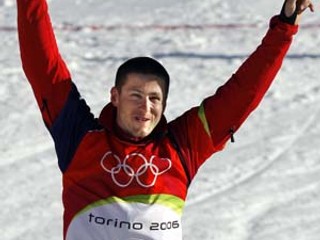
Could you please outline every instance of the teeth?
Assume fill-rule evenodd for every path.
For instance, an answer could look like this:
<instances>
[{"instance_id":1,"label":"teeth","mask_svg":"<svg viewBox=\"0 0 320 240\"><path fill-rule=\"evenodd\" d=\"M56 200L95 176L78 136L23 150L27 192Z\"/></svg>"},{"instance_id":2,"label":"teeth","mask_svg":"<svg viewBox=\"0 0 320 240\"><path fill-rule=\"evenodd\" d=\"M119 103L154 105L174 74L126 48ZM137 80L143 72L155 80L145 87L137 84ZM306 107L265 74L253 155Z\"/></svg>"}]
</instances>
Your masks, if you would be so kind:
<instances>
[{"instance_id":1,"label":"teeth","mask_svg":"<svg viewBox=\"0 0 320 240\"><path fill-rule=\"evenodd\" d=\"M143 117L136 117L137 120L142 121L148 121L148 119Z\"/></svg>"}]
</instances>

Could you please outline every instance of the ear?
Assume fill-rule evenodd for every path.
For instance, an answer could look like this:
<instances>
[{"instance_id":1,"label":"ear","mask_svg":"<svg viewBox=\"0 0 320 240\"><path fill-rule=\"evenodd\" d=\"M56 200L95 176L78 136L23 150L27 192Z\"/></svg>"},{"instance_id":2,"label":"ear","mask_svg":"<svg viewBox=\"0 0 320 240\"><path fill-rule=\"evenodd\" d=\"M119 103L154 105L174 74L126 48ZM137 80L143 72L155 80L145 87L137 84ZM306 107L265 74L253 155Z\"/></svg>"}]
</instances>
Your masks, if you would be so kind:
<instances>
[{"instance_id":1,"label":"ear","mask_svg":"<svg viewBox=\"0 0 320 240\"><path fill-rule=\"evenodd\" d=\"M120 95L118 88L114 87L112 87L110 91L110 100L114 107L118 107L119 99L119 93Z\"/></svg>"}]
</instances>

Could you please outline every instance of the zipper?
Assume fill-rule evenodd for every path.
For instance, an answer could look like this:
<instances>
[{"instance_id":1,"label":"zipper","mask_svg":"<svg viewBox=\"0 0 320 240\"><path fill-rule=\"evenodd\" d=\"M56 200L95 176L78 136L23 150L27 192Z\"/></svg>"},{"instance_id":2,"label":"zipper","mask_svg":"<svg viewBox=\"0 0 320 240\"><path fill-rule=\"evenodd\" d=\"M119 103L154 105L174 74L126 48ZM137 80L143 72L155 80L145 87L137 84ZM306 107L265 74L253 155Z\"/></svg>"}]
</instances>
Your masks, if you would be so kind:
<instances>
[{"instance_id":1,"label":"zipper","mask_svg":"<svg viewBox=\"0 0 320 240\"><path fill-rule=\"evenodd\" d=\"M229 132L232 144L233 143L235 142L234 134L235 132L235 127L231 127L233 128L230 128Z\"/></svg>"}]
</instances>

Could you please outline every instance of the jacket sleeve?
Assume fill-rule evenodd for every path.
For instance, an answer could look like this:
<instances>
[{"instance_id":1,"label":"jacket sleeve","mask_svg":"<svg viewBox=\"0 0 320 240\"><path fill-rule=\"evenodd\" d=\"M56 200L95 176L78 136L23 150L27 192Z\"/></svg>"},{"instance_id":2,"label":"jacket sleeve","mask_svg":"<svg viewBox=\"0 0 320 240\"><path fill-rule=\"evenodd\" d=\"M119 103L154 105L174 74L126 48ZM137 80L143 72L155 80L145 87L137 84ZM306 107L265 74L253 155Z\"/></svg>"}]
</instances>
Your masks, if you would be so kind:
<instances>
[{"instance_id":1,"label":"jacket sleeve","mask_svg":"<svg viewBox=\"0 0 320 240\"><path fill-rule=\"evenodd\" d=\"M221 150L233 134L241 125L249 115L259 104L274 79L282 64L284 58L292 41L292 37L297 31L299 27L290 25L280 21L277 16L271 19L269 30L259 46L223 86L219 87L215 94L205 99L200 106L190 110L172 122L169 127L175 136L186 160L190 172L190 176L194 176L201 164L215 152Z\"/></svg>"},{"instance_id":2,"label":"jacket sleeve","mask_svg":"<svg viewBox=\"0 0 320 240\"><path fill-rule=\"evenodd\" d=\"M39 107L46 125L50 127L62 109L65 103L71 88L70 74L63 60L60 56L48 12L48 7L45 0L17 0L18 18L18 31L22 64L26 76L32 87Z\"/></svg>"}]
</instances>

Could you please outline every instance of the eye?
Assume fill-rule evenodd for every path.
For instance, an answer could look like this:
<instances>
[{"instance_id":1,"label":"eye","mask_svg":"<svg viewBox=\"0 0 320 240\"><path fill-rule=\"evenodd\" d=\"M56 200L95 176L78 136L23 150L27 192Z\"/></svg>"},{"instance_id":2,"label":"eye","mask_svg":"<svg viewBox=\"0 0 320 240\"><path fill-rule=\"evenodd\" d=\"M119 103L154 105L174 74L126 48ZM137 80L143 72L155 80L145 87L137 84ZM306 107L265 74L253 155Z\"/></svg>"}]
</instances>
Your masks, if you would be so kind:
<instances>
[{"instance_id":1,"label":"eye","mask_svg":"<svg viewBox=\"0 0 320 240\"><path fill-rule=\"evenodd\" d=\"M141 94L137 93L131 93L130 96L135 99L140 99L142 97Z\"/></svg>"},{"instance_id":2,"label":"eye","mask_svg":"<svg viewBox=\"0 0 320 240\"><path fill-rule=\"evenodd\" d=\"M155 102L161 102L161 98L158 96L151 96L149 97L150 101Z\"/></svg>"}]
</instances>

